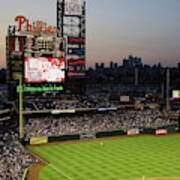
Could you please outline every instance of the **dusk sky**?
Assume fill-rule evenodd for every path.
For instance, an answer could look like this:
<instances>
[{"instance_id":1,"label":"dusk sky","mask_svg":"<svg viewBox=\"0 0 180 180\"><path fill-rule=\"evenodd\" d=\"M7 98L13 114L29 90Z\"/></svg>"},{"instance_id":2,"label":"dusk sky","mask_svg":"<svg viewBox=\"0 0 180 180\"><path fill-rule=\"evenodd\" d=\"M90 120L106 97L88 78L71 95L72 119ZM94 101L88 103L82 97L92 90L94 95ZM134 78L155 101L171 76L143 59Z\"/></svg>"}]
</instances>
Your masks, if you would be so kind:
<instances>
[{"instance_id":1,"label":"dusk sky","mask_svg":"<svg viewBox=\"0 0 180 180\"><path fill-rule=\"evenodd\" d=\"M163 66L176 66L179 61L180 63L180 0L87 0L87 65L90 66L94 65L94 62L104 62L108 65L111 60L122 64L122 59L131 54L142 58L144 64L149 64L151 65L155 63L161 62ZM56 0L1 0L0 13L0 67L6 67L5 54L5 37L7 33L8 25L15 24L14 19L17 15L23 15L30 19L30 22L40 20L47 22L48 25L56 25Z\"/></svg>"}]
</instances>

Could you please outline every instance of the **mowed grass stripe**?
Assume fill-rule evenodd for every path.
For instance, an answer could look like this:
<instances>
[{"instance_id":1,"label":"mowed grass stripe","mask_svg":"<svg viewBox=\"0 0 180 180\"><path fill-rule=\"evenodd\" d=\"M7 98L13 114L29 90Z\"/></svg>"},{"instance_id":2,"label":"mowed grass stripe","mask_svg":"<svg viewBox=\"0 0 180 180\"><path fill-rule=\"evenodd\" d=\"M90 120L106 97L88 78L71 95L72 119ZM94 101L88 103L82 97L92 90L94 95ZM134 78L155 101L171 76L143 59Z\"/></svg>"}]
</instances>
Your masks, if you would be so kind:
<instances>
[{"instance_id":1,"label":"mowed grass stripe","mask_svg":"<svg viewBox=\"0 0 180 180\"><path fill-rule=\"evenodd\" d=\"M65 172L74 180L90 180L94 179L99 180L126 180L132 180L137 179L143 176L150 177L180 177L180 135L174 136L152 137L143 137L123 138L111 140L104 140L104 147L101 147L99 141L95 141L79 143L57 145L53 146L46 146L35 148L33 148L34 150L53 164L55 164L55 167ZM57 176L53 179L60 179L64 180L65 179ZM46 175L46 167L41 170ZM44 180L41 172L40 174L40 180Z\"/></svg>"}]
</instances>

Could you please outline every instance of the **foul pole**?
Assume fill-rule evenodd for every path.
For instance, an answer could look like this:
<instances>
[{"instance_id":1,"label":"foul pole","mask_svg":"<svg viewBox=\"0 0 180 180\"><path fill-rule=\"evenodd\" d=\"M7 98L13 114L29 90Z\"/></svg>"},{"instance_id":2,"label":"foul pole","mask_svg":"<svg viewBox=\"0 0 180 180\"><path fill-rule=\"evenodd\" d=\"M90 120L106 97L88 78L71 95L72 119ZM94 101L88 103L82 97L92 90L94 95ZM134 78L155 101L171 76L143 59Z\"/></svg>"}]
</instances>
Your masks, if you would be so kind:
<instances>
[{"instance_id":1,"label":"foul pole","mask_svg":"<svg viewBox=\"0 0 180 180\"><path fill-rule=\"evenodd\" d=\"M23 95L22 82L22 78L19 78L19 138L22 139L23 137Z\"/></svg>"}]
</instances>

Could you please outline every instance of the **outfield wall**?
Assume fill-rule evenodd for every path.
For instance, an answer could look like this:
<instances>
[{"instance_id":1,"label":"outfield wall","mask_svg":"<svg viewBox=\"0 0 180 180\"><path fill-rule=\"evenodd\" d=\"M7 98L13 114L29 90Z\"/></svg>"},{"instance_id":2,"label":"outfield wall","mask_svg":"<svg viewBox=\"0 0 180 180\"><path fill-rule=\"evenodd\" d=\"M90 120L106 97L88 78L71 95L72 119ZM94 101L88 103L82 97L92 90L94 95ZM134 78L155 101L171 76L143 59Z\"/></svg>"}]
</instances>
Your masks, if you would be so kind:
<instances>
[{"instance_id":1,"label":"outfield wall","mask_svg":"<svg viewBox=\"0 0 180 180\"><path fill-rule=\"evenodd\" d=\"M127 130L111 130L107 131L99 132L94 133L96 138L110 137L117 136L134 135L156 135L156 131L159 130L167 130L167 134L179 133L179 129L177 126L173 125L168 125L170 126L164 126L156 128L143 128L145 129L139 128L134 128ZM20 142L24 145L35 144L40 144L52 142L69 141L76 140L80 140L81 138L81 134L72 134L68 135L56 136L46 137L41 137L33 138L26 140L25 139ZM87 133L87 134L91 135L91 133ZM44 138L48 140L44 141ZM129 131L130 133L127 132ZM43 140L41 139L43 138ZM92 136L89 136L90 137Z\"/></svg>"}]
</instances>

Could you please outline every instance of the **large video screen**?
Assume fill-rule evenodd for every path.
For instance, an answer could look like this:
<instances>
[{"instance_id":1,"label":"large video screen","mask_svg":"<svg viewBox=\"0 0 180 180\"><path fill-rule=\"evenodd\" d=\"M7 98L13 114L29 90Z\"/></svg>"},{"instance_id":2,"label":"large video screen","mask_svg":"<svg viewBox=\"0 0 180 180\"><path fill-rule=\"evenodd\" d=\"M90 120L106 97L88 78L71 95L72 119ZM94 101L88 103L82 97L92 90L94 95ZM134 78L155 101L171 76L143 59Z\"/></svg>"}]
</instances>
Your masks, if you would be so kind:
<instances>
[{"instance_id":1,"label":"large video screen","mask_svg":"<svg viewBox=\"0 0 180 180\"><path fill-rule=\"evenodd\" d=\"M64 58L60 59L54 58L39 57L41 58L27 57L25 59L25 82L29 83L33 83L50 82L64 82L65 78L65 62Z\"/></svg>"}]
</instances>

